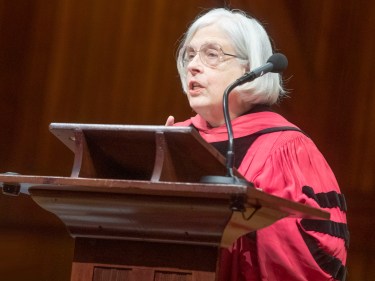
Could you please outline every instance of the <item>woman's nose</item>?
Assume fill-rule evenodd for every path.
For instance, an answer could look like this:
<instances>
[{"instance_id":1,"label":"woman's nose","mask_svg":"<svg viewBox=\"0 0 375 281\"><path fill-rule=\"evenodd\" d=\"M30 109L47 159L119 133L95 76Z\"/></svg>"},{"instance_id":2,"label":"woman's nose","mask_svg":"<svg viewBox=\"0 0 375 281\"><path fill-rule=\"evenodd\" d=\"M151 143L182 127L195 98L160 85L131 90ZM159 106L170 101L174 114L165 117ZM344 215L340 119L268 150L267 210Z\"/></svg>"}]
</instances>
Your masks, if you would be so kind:
<instances>
[{"instance_id":1,"label":"woman's nose","mask_svg":"<svg viewBox=\"0 0 375 281\"><path fill-rule=\"evenodd\" d=\"M203 69L203 64L201 60L198 52L197 52L193 59L189 62L187 67L189 72L201 72Z\"/></svg>"}]
</instances>

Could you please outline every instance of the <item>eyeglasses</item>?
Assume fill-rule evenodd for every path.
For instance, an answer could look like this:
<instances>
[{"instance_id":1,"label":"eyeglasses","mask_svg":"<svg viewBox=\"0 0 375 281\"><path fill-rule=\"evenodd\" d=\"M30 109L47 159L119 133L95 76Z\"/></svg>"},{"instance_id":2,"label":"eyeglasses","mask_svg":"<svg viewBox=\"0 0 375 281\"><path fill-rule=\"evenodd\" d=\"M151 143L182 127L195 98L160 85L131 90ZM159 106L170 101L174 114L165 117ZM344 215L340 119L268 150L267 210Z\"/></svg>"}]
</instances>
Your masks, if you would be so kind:
<instances>
[{"instance_id":1,"label":"eyeglasses","mask_svg":"<svg viewBox=\"0 0 375 281\"><path fill-rule=\"evenodd\" d=\"M237 58L238 56L231 54L225 53L222 49L220 45L212 43L210 43L202 45L198 51L194 50L195 49L190 46L186 46L184 50L183 51L182 59L183 65L185 68L196 56L198 52L199 56L199 57L202 62L203 63L207 66L211 67L215 67L224 61L224 57L227 56L235 57Z\"/></svg>"}]
</instances>

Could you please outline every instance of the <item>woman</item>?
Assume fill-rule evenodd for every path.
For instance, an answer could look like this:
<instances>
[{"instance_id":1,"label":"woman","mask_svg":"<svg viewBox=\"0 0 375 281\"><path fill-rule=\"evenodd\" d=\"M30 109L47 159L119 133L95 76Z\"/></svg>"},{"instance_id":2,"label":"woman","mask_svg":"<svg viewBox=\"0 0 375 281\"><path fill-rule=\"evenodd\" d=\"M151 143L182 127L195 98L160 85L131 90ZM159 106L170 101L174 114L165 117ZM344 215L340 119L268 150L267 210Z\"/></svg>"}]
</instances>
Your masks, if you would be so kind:
<instances>
[{"instance_id":1,"label":"woman","mask_svg":"<svg viewBox=\"0 0 375 281\"><path fill-rule=\"evenodd\" d=\"M271 194L329 211L331 216L331 221L323 221L307 219L282 219L270 226L244 236L238 239L231 248L222 252L221 263L220 280L289 280L345 280L346 272L345 266L349 236L346 223L346 205L335 178L324 158L309 137L292 124L271 110L270 106L278 101L284 94L279 74L270 73L234 89L229 96L229 111L235 138L234 143L236 155L235 165L240 173L257 187ZM170 116L165 125L193 126L207 142L212 143L220 152L225 152L227 141L227 134L222 107L223 94L227 86L250 70L263 65L272 54L272 49L269 37L259 22L240 11L231 11L224 9L214 9L201 16L190 26L181 43L177 60L177 64L183 87L191 107L197 114L186 121L174 124L174 118ZM264 134L256 134L260 130ZM263 129L270 129L267 133Z\"/></svg>"}]
</instances>

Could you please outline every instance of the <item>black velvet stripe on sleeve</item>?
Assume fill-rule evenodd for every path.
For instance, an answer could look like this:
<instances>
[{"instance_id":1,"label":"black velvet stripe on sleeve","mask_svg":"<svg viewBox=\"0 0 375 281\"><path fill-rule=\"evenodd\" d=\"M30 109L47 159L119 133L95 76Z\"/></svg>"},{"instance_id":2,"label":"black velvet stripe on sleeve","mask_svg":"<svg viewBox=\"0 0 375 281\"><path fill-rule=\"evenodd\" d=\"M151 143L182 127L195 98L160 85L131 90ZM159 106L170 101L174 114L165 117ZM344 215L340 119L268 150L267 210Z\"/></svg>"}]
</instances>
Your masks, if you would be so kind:
<instances>
[{"instance_id":1,"label":"black velvet stripe on sleeve","mask_svg":"<svg viewBox=\"0 0 375 281\"><path fill-rule=\"evenodd\" d=\"M298 229L306 244L310 252L314 259L321 269L330 275L337 280L342 281L346 280L347 271L346 266L344 266L341 260L329 254L319 247L318 241L313 237L309 235L302 229L300 225L297 224Z\"/></svg>"},{"instance_id":2,"label":"black velvet stripe on sleeve","mask_svg":"<svg viewBox=\"0 0 375 281\"><path fill-rule=\"evenodd\" d=\"M325 193L315 193L312 187L307 186L303 186L302 188L302 192L310 198L314 199L319 205L320 207L325 208L334 208L338 207L341 211L346 212L347 210L347 206L345 198L343 194L340 194L334 191L332 191Z\"/></svg>"},{"instance_id":3,"label":"black velvet stripe on sleeve","mask_svg":"<svg viewBox=\"0 0 375 281\"><path fill-rule=\"evenodd\" d=\"M314 231L327 234L333 236L343 239L345 242L346 249L347 248L349 247L350 235L348 229L347 224L343 223L340 223L328 220L301 219L301 224L304 229L308 231Z\"/></svg>"}]
</instances>

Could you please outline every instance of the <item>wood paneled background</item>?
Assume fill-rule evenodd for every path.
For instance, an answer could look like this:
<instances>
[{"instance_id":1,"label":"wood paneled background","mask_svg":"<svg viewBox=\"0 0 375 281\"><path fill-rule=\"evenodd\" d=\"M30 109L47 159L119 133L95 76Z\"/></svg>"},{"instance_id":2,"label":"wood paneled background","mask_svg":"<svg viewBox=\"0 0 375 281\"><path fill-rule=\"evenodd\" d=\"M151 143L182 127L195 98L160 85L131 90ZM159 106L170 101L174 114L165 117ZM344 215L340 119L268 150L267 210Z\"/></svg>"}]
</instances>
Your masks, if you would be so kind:
<instances>
[{"instance_id":1,"label":"wood paneled background","mask_svg":"<svg viewBox=\"0 0 375 281\"><path fill-rule=\"evenodd\" d=\"M276 48L288 56L289 67L284 76L288 81L287 88L291 90L290 98L285 99L277 109L311 136L326 157L337 177L349 205L348 219L351 232L351 242L348 263L350 281L375 279L374 201L375 197L375 54L375 2L350 0L301 1L287 0L178 1L174 0L0 0L0 172L11 171L29 175L46 175L69 176L73 161L73 154L47 130L51 122L99 123L106 124L163 124L170 113L178 120L184 120L192 114L181 88L175 65L175 55L179 39L188 25L202 9L222 6L229 3L232 7L244 9L264 23L275 43ZM62 281L69 280L73 245L62 224L53 216L38 208L28 196L11 197L0 194L0 280L45 280Z\"/></svg>"}]
</instances>

